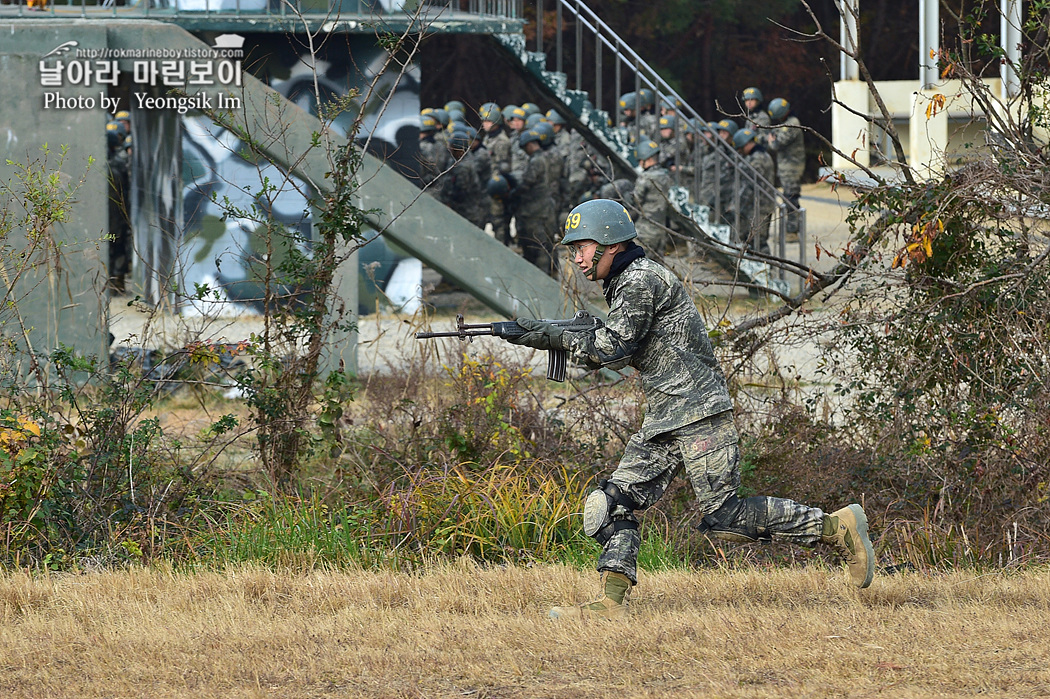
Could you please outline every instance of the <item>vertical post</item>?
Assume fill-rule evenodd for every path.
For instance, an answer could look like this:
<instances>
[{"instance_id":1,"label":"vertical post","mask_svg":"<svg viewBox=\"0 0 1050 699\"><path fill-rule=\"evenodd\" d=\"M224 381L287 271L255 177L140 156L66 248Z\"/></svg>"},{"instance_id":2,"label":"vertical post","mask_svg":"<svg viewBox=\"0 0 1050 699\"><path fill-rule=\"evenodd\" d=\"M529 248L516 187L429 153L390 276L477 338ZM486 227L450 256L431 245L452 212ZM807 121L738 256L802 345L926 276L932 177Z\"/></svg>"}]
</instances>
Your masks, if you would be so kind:
<instances>
[{"instance_id":1,"label":"vertical post","mask_svg":"<svg viewBox=\"0 0 1050 699\"><path fill-rule=\"evenodd\" d=\"M616 38L615 61L615 75L614 100L614 119L616 118L619 98L621 94L622 76L622 62L620 41L618 35Z\"/></svg>"},{"instance_id":2,"label":"vertical post","mask_svg":"<svg viewBox=\"0 0 1050 699\"><path fill-rule=\"evenodd\" d=\"M837 8L840 14L840 43L856 55L859 46L858 22L859 10L859 0L836 0ZM840 62L840 80L859 80L859 65L855 59L842 54Z\"/></svg>"},{"instance_id":3,"label":"vertical post","mask_svg":"<svg viewBox=\"0 0 1050 699\"><path fill-rule=\"evenodd\" d=\"M919 47L920 51L919 58L919 79L921 89L928 89L938 82L939 76L936 57L939 47L939 0L920 0L919 16Z\"/></svg>"},{"instance_id":4,"label":"vertical post","mask_svg":"<svg viewBox=\"0 0 1050 699\"><path fill-rule=\"evenodd\" d=\"M556 70L559 74L563 72L563 35L563 6L564 0L556 0Z\"/></svg>"},{"instance_id":5,"label":"vertical post","mask_svg":"<svg viewBox=\"0 0 1050 699\"><path fill-rule=\"evenodd\" d=\"M1001 0L1001 44L1007 60L1001 64L1002 96L1004 100L1012 98L1018 94L1020 83L1019 75L1022 11L1022 3L1018 0Z\"/></svg>"},{"instance_id":6,"label":"vertical post","mask_svg":"<svg viewBox=\"0 0 1050 699\"><path fill-rule=\"evenodd\" d=\"M602 42L600 34L596 34L595 39L595 68L596 72L595 79L595 99L597 104L600 105L602 101L602 74L603 70L602 59Z\"/></svg>"},{"instance_id":7,"label":"vertical post","mask_svg":"<svg viewBox=\"0 0 1050 699\"><path fill-rule=\"evenodd\" d=\"M537 0L536 5L536 50L539 54L543 52L543 0Z\"/></svg>"},{"instance_id":8,"label":"vertical post","mask_svg":"<svg viewBox=\"0 0 1050 699\"><path fill-rule=\"evenodd\" d=\"M582 54L583 32L580 9L580 0L576 0L575 12L576 38L576 80L575 85L577 90L582 90Z\"/></svg>"},{"instance_id":9,"label":"vertical post","mask_svg":"<svg viewBox=\"0 0 1050 699\"><path fill-rule=\"evenodd\" d=\"M635 77L635 82L634 96L635 102L633 131L634 133L634 144L636 150L640 142L640 119L641 99L640 95L641 85L641 79L639 62L637 56L633 66Z\"/></svg>"}]
</instances>

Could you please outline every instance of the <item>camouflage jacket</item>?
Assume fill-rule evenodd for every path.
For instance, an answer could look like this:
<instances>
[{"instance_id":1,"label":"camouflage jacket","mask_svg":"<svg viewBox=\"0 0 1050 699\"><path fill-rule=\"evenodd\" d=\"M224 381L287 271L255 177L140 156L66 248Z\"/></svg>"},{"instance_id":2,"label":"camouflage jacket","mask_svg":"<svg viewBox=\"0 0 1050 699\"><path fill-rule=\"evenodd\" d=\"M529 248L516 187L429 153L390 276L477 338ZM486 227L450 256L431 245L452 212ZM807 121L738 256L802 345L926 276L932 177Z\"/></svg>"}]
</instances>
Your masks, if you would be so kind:
<instances>
[{"instance_id":1,"label":"camouflage jacket","mask_svg":"<svg viewBox=\"0 0 1050 699\"><path fill-rule=\"evenodd\" d=\"M493 134L486 133L482 141L483 147L490 153L493 173L497 171L504 174L511 172L511 141L502 127Z\"/></svg>"},{"instance_id":2,"label":"camouflage jacket","mask_svg":"<svg viewBox=\"0 0 1050 699\"><path fill-rule=\"evenodd\" d=\"M800 177L805 167L805 148L803 134L799 120L794 116L790 116L781 124L773 128L771 132L772 138L768 146L770 151L776 153L777 159L777 170L783 176L789 176Z\"/></svg>"},{"instance_id":3,"label":"camouflage jacket","mask_svg":"<svg viewBox=\"0 0 1050 699\"><path fill-rule=\"evenodd\" d=\"M775 208L775 203L771 198L760 193L758 184L750 178L741 178L740 207L741 214L747 216L761 216L772 212ZM770 155L762 146L757 146L746 157L747 162L769 183L773 183L774 173L774 165Z\"/></svg>"},{"instance_id":4,"label":"camouflage jacket","mask_svg":"<svg viewBox=\"0 0 1050 699\"><path fill-rule=\"evenodd\" d=\"M563 341L574 357L593 370L602 367L616 369L631 366L638 370L648 404L640 433L647 439L733 408L723 371L713 353L705 324L687 292L673 272L654 261L642 257L633 261L620 273L606 280L605 298L610 308L606 323L601 328L584 332L564 332Z\"/></svg>"},{"instance_id":5,"label":"camouflage jacket","mask_svg":"<svg viewBox=\"0 0 1050 699\"><path fill-rule=\"evenodd\" d=\"M419 160L421 168L420 177L424 186L431 184L450 164L450 157L444 143L433 138L427 138L419 141Z\"/></svg>"},{"instance_id":6,"label":"camouflage jacket","mask_svg":"<svg viewBox=\"0 0 1050 699\"><path fill-rule=\"evenodd\" d=\"M522 170L515 171L513 175L517 185L515 193L518 203L516 213L520 216L542 218L553 217L556 213L556 206L553 197L553 188L557 186L557 182L551 182L550 178L551 166L547 151L539 150L529 156L522 153L527 160Z\"/></svg>"},{"instance_id":7,"label":"camouflage jacket","mask_svg":"<svg viewBox=\"0 0 1050 699\"><path fill-rule=\"evenodd\" d=\"M745 115L744 124L744 128L750 128L757 133L768 133L768 128L771 124L771 119L768 112L763 109L758 109Z\"/></svg>"},{"instance_id":8,"label":"camouflage jacket","mask_svg":"<svg viewBox=\"0 0 1050 699\"><path fill-rule=\"evenodd\" d=\"M636 206L644 217L653 223L664 226L667 216L667 193L673 183L670 173L664 167L656 166L646 170L637 177L634 186L634 200Z\"/></svg>"}]
</instances>

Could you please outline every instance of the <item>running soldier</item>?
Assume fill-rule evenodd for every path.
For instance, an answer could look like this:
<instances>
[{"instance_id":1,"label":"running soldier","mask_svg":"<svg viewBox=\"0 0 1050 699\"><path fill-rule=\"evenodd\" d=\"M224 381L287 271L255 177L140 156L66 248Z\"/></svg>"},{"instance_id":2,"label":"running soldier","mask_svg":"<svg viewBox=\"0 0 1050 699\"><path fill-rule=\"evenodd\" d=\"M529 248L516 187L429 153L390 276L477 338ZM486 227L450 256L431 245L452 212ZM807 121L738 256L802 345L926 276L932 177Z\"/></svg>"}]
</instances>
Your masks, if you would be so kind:
<instances>
[{"instance_id":1,"label":"running soldier","mask_svg":"<svg viewBox=\"0 0 1050 699\"><path fill-rule=\"evenodd\" d=\"M635 367L640 377L648 407L640 430L631 437L616 470L585 499L582 528L603 547L596 568L601 574L602 598L587 604L552 608L551 618L624 616L632 587L637 584L637 560L640 542L638 512L646 510L661 498L676 475L684 471L697 497L701 533L715 539L742 542L781 540L803 545L828 544L844 557L853 585L865 589L874 575L874 552L867 533L867 516L858 504L849 505L831 514L790 500L764 496L738 497L741 482L739 438L733 419L733 403L702 317L675 273L646 257L645 250L634 242L636 230L624 206L608 200L595 200L576 206L566 221L563 241L580 271L591 281L601 281L610 312L603 327L580 332L568 331L547 322L521 318L516 322L528 331L512 343L543 350L563 349L588 369Z\"/></svg>"}]
</instances>

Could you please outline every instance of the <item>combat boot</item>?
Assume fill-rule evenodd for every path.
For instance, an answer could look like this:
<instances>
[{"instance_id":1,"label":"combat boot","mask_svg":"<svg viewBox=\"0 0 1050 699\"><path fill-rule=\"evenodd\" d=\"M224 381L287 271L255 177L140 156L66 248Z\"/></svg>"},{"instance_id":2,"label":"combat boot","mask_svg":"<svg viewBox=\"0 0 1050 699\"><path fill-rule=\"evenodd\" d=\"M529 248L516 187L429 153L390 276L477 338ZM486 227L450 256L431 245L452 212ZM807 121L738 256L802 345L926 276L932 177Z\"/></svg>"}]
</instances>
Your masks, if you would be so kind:
<instances>
[{"instance_id":1,"label":"combat boot","mask_svg":"<svg viewBox=\"0 0 1050 699\"><path fill-rule=\"evenodd\" d=\"M555 607L549 611L549 617L553 619L588 617L599 617L612 619L621 618L626 614L632 583L628 577L620 573L604 571L601 580L604 591L604 596L596 601L575 606L561 607Z\"/></svg>"},{"instance_id":2,"label":"combat boot","mask_svg":"<svg viewBox=\"0 0 1050 699\"><path fill-rule=\"evenodd\" d=\"M852 504L824 517L821 541L835 547L846 562L853 584L859 588L867 588L872 581L874 572L874 551L868 536L866 515L860 505Z\"/></svg>"}]
</instances>

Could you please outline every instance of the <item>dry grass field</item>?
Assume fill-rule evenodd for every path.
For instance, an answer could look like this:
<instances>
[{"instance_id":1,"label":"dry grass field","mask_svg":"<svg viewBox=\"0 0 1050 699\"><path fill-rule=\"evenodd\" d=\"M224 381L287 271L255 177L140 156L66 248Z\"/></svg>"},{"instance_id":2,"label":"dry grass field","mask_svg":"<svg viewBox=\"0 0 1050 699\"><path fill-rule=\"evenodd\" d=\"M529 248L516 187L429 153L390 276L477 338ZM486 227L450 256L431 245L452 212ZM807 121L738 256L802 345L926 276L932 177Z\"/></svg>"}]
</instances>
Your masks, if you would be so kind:
<instances>
[{"instance_id":1,"label":"dry grass field","mask_svg":"<svg viewBox=\"0 0 1050 699\"><path fill-rule=\"evenodd\" d=\"M466 562L412 574L379 572L285 573L246 569L217 573L179 574L149 569L43 577L9 573L0 579L0 697L77 697L790 697L1050 696L1050 575L1044 570L978 576L969 574L878 576L870 589L860 592L847 588L839 571L823 568L682 572L643 575L628 621L552 622L545 617L549 605L593 596L596 575L565 567L480 568Z\"/></svg>"}]
</instances>

